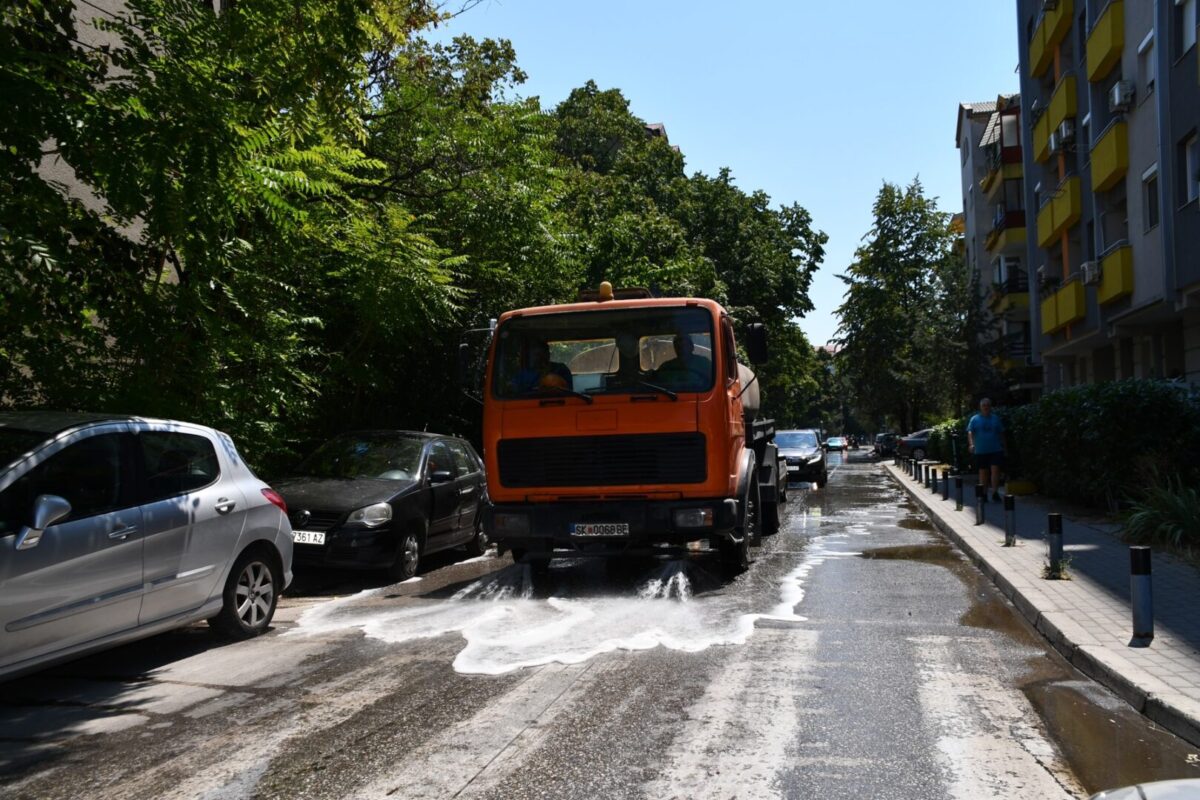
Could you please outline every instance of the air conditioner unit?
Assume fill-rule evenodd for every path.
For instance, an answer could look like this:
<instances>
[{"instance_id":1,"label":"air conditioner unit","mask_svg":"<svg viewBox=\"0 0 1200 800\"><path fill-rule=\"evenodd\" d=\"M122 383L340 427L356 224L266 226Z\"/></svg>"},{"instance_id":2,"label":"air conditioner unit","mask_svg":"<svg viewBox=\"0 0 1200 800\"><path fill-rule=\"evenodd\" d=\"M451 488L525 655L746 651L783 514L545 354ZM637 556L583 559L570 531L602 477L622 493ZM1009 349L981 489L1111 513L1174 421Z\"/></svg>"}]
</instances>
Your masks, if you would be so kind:
<instances>
[{"instance_id":1,"label":"air conditioner unit","mask_svg":"<svg viewBox=\"0 0 1200 800\"><path fill-rule=\"evenodd\" d=\"M1048 143L1049 150L1052 154L1057 153L1061 150L1062 144L1059 138L1058 132L1054 131L1049 134Z\"/></svg>"},{"instance_id":2,"label":"air conditioner unit","mask_svg":"<svg viewBox=\"0 0 1200 800\"><path fill-rule=\"evenodd\" d=\"M1065 145L1074 141L1076 132L1075 123L1073 119L1068 119L1061 122L1057 131L1060 145Z\"/></svg>"},{"instance_id":3,"label":"air conditioner unit","mask_svg":"<svg viewBox=\"0 0 1200 800\"><path fill-rule=\"evenodd\" d=\"M1045 283L1047 272L1047 267L1043 264L1036 269L1036 277L1039 284Z\"/></svg>"},{"instance_id":4,"label":"air conditioner unit","mask_svg":"<svg viewBox=\"0 0 1200 800\"><path fill-rule=\"evenodd\" d=\"M1089 285L1099 284L1101 280L1101 266L1099 262L1095 261L1084 261L1081 266L1081 271L1084 284Z\"/></svg>"},{"instance_id":5,"label":"air conditioner unit","mask_svg":"<svg viewBox=\"0 0 1200 800\"><path fill-rule=\"evenodd\" d=\"M1122 80L1114 84L1109 94L1109 105L1110 111L1114 113L1127 111L1132 106L1135 95L1135 86L1132 81Z\"/></svg>"}]
</instances>

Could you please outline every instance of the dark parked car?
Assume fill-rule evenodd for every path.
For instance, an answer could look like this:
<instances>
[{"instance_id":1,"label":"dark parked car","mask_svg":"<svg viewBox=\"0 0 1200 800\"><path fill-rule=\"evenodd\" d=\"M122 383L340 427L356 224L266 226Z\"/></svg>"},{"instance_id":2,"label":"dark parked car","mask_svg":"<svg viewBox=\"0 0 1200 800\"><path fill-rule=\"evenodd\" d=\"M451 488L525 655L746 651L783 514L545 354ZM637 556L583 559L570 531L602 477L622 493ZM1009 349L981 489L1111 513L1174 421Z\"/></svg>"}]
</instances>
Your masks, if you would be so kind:
<instances>
[{"instance_id":1,"label":"dark parked car","mask_svg":"<svg viewBox=\"0 0 1200 800\"><path fill-rule=\"evenodd\" d=\"M306 565L387 569L393 580L413 578L423 555L463 545L474 555L483 554L488 544L481 525L483 506L486 502L486 483L482 461L468 442L456 438L420 432L379 430L344 433L326 442L296 468L292 476L274 483L289 505L295 538L296 566Z\"/></svg>"},{"instance_id":2,"label":"dark parked car","mask_svg":"<svg viewBox=\"0 0 1200 800\"><path fill-rule=\"evenodd\" d=\"M896 452L899 437L894 433L888 433L880 433L875 436L874 448L875 454L881 457L889 456Z\"/></svg>"},{"instance_id":3,"label":"dark parked car","mask_svg":"<svg viewBox=\"0 0 1200 800\"><path fill-rule=\"evenodd\" d=\"M897 454L903 458L914 458L922 461L926 456L931 429L924 429L907 435L901 438L897 444Z\"/></svg>"},{"instance_id":4,"label":"dark parked car","mask_svg":"<svg viewBox=\"0 0 1200 800\"><path fill-rule=\"evenodd\" d=\"M785 459L787 466L787 483L810 482L821 488L827 483L828 477L827 463L824 450L821 445L817 431L813 430L778 431L774 440L780 455Z\"/></svg>"}]
</instances>

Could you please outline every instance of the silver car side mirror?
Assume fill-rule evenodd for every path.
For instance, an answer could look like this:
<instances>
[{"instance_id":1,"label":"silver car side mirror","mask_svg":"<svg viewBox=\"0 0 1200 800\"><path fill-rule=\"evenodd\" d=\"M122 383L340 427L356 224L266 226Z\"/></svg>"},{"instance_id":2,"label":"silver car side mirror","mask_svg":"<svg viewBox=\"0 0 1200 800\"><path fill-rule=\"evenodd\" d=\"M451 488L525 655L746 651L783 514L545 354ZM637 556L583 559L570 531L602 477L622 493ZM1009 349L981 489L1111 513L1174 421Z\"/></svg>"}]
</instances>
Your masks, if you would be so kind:
<instances>
[{"instance_id":1,"label":"silver car side mirror","mask_svg":"<svg viewBox=\"0 0 1200 800\"><path fill-rule=\"evenodd\" d=\"M70 503L61 496L44 494L37 497L34 504L32 526L23 526L17 536L15 546L17 550L25 550L30 549L38 545L46 528L70 514L71 510Z\"/></svg>"}]
</instances>

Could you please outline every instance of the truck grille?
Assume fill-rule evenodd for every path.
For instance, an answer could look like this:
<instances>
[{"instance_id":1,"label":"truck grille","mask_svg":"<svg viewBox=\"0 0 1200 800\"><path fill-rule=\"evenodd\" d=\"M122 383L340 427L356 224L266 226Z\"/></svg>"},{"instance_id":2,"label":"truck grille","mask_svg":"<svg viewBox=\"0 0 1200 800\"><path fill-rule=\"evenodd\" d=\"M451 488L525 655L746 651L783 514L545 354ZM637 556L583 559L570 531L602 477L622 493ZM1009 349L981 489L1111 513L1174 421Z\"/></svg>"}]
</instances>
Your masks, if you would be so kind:
<instances>
[{"instance_id":1,"label":"truck grille","mask_svg":"<svg viewBox=\"0 0 1200 800\"><path fill-rule=\"evenodd\" d=\"M506 439L499 442L497 453L501 484L508 487L616 486L646 484L703 483L707 477L704 434L699 433Z\"/></svg>"}]
</instances>

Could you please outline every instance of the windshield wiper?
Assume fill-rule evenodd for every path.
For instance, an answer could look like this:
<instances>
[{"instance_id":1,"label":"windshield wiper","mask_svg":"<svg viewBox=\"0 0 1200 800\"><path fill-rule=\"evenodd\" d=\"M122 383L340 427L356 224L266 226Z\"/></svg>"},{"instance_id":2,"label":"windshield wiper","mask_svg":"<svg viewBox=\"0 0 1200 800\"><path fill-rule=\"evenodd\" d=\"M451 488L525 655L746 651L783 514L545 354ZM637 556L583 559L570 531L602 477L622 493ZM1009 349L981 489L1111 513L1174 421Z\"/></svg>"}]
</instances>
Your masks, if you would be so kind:
<instances>
[{"instance_id":1,"label":"windshield wiper","mask_svg":"<svg viewBox=\"0 0 1200 800\"><path fill-rule=\"evenodd\" d=\"M594 402L594 398L590 395L567 388L555 386L544 386L539 387L538 391L551 390L577 397L583 400L588 404L592 404Z\"/></svg>"},{"instance_id":2,"label":"windshield wiper","mask_svg":"<svg viewBox=\"0 0 1200 800\"><path fill-rule=\"evenodd\" d=\"M673 391L660 386L643 381L637 381L636 385L667 396L673 401L677 401L678 397L677 393Z\"/></svg>"}]
</instances>

